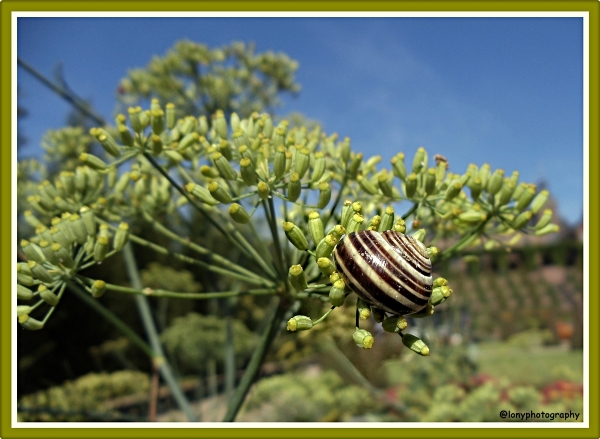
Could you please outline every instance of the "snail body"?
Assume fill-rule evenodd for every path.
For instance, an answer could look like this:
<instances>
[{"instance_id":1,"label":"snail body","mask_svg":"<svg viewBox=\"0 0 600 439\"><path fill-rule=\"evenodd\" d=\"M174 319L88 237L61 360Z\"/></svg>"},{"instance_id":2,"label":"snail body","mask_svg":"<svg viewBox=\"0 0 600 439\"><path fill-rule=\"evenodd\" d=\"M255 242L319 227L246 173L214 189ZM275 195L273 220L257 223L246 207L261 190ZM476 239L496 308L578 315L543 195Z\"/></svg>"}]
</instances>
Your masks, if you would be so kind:
<instances>
[{"instance_id":1,"label":"snail body","mask_svg":"<svg viewBox=\"0 0 600 439\"><path fill-rule=\"evenodd\" d=\"M362 230L345 235L332 252L338 272L348 287L364 300L374 306L394 315L407 315L415 313L425 308L431 295L433 282L431 261L424 244L410 236L391 230L381 232Z\"/></svg>"}]
</instances>

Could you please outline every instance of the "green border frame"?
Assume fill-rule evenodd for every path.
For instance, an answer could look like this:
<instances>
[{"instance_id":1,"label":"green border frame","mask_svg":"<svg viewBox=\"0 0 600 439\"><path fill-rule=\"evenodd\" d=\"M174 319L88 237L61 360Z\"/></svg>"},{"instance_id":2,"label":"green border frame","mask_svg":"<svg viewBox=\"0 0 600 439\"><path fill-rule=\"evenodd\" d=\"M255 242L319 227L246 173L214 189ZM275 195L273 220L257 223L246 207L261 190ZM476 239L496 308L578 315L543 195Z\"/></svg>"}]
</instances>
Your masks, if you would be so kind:
<instances>
[{"instance_id":1,"label":"green border frame","mask_svg":"<svg viewBox=\"0 0 600 439\"><path fill-rule=\"evenodd\" d=\"M241 1L175 1L163 2L154 0L140 1L56 1L0 0L0 82L3 99L0 108L1 125L0 136L0 240L3 244L0 248L0 331L0 438L103 438L110 434L112 438L211 437L275 438L279 437L294 438L314 437L347 438L364 436L367 430L352 428L312 428L290 429L263 428L159 428L150 426L146 428L67 428L11 428L11 332L13 319L10 311L11 265L11 177L11 12L16 11L197 11L271 11L275 10L298 11L443 11L456 12L479 11L529 11L533 12L554 11L589 11L589 224L585 224L588 230L590 315L589 322L589 381L590 413L600 413L599 396L599 298L598 294L599 272L590 268L599 264L599 188L600 184L599 153L600 148L598 124L592 122L600 120L599 107L599 20L600 2L596 0L568 1L400 1L393 2L377 1L370 2L354 1L296 1L292 2L268 1L245 2ZM589 429L558 428L554 425L547 428L429 428L369 428L369 433L380 438L404 436L425 438L432 437L456 438L463 437L548 437L599 438L600 434L598 417L591 416Z\"/></svg>"}]
</instances>

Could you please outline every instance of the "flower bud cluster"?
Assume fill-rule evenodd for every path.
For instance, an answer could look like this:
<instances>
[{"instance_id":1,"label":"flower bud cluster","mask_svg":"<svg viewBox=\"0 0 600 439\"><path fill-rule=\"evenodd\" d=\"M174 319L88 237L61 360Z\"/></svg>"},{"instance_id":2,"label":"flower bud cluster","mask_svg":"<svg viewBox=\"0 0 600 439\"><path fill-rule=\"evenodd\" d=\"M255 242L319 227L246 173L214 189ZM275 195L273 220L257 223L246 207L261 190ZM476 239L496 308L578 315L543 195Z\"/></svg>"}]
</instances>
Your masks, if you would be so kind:
<instances>
[{"instance_id":1,"label":"flower bud cluster","mask_svg":"<svg viewBox=\"0 0 600 439\"><path fill-rule=\"evenodd\" d=\"M71 281L82 267L95 263L100 263L109 256L121 250L129 239L129 225L122 221L114 233L110 232L107 223L102 223L98 228L98 221L95 212L87 206L82 206L78 213L65 212L59 217L52 218L50 228L46 227L33 213L27 212L26 217L28 222L37 224L36 234L28 239L23 239L20 244L21 249L28 261L17 263L17 299L29 302L35 299L40 299L34 306L18 306L18 320L25 329L42 329L46 320L60 301L67 282ZM44 302L51 307L43 320L37 320L29 315ZM98 280L88 289L94 298L98 298L105 292L105 285L103 281Z\"/></svg>"}]
</instances>

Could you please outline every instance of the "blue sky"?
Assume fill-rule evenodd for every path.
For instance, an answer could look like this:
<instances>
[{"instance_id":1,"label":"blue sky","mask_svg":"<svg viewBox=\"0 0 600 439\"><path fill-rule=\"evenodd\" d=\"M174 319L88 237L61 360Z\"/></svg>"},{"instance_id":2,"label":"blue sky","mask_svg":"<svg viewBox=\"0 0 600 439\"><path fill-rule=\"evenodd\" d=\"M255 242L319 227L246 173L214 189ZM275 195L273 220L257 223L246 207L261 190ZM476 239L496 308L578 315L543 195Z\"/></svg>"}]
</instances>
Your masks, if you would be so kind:
<instances>
[{"instance_id":1,"label":"blue sky","mask_svg":"<svg viewBox=\"0 0 600 439\"><path fill-rule=\"evenodd\" d=\"M425 146L431 155L438 153L448 157L452 171L462 173L470 162L521 173L522 180L537 183L544 180L559 203L560 215L572 224L581 219L583 210L583 79L582 60L583 23L581 18L18 18L18 56L50 78L55 66L61 62L67 84L83 98L90 99L97 111L112 121L116 102L115 89L128 69L145 66L153 55L165 53L176 41L185 38L218 47L234 41L254 41L258 52L269 50L285 52L300 64L296 77L302 88L297 98L285 96L278 115L298 111L321 123L326 132L351 137L353 149L369 155L381 154L386 162L401 150L411 159L418 146ZM20 102L30 113L19 125L29 142L23 154L36 155L44 131L64 126L70 107L20 68L17 77L23 96Z\"/></svg>"}]
</instances>

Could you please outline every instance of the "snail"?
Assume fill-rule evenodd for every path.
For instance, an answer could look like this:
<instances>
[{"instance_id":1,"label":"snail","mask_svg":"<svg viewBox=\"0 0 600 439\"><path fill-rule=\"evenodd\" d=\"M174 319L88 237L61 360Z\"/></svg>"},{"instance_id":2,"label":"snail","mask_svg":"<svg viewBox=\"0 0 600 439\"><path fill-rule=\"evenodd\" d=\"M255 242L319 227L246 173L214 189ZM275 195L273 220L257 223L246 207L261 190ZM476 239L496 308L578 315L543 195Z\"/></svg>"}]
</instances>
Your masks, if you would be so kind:
<instances>
[{"instance_id":1,"label":"snail","mask_svg":"<svg viewBox=\"0 0 600 439\"><path fill-rule=\"evenodd\" d=\"M363 230L345 235L332 252L338 272L348 287L362 299L374 306L394 315L407 315L415 313L425 308L431 295L433 282L431 261L424 244L414 238L392 230L382 232Z\"/></svg>"}]
</instances>

